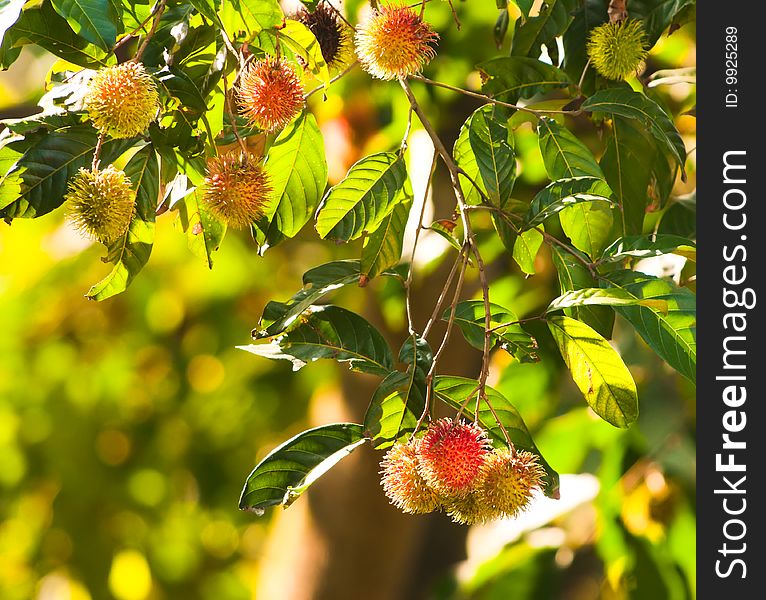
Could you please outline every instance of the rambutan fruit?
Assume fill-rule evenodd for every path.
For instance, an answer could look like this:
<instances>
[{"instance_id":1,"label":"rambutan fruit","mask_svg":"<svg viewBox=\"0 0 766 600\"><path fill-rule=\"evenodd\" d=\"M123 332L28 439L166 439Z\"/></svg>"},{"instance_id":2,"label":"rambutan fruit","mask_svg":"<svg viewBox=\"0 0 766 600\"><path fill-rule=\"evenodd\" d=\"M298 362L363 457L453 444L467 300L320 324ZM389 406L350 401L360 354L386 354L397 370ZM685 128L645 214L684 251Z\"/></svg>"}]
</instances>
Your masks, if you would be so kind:
<instances>
[{"instance_id":1,"label":"rambutan fruit","mask_svg":"<svg viewBox=\"0 0 766 600\"><path fill-rule=\"evenodd\" d=\"M337 13L330 5L323 1L315 7L314 13L304 8L297 13L294 18L306 26L315 36L319 44L323 58L329 68L340 71L347 67L354 60L352 36L350 27L344 23Z\"/></svg>"},{"instance_id":2,"label":"rambutan fruit","mask_svg":"<svg viewBox=\"0 0 766 600\"><path fill-rule=\"evenodd\" d=\"M69 183L65 200L67 204L68 220L84 235L107 245L126 233L135 211L135 196L130 178L122 171L110 165L102 170L92 170L80 169Z\"/></svg>"},{"instance_id":3,"label":"rambutan fruit","mask_svg":"<svg viewBox=\"0 0 766 600\"><path fill-rule=\"evenodd\" d=\"M160 107L159 98L154 80L141 63L130 61L98 70L90 81L85 98L85 105L90 119L99 131L114 138L129 138L143 133L155 118Z\"/></svg>"},{"instance_id":4,"label":"rambutan fruit","mask_svg":"<svg viewBox=\"0 0 766 600\"><path fill-rule=\"evenodd\" d=\"M417 448L419 443L416 439L406 444L396 444L389 449L381 463L381 483L387 496L394 505L404 512L414 514L422 514L431 512L440 506L437 494L426 482L418 470L418 455Z\"/></svg>"},{"instance_id":5,"label":"rambutan fruit","mask_svg":"<svg viewBox=\"0 0 766 600\"><path fill-rule=\"evenodd\" d=\"M489 453L489 446L485 431L475 424L468 424L445 417L430 424L418 447L419 471L427 483L441 494L450 497L457 497L465 495L472 491L479 475L482 464Z\"/></svg>"},{"instance_id":6,"label":"rambutan fruit","mask_svg":"<svg viewBox=\"0 0 766 600\"><path fill-rule=\"evenodd\" d=\"M203 191L203 202L215 216L234 228L246 228L262 215L266 204L273 190L269 177L258 158L250 154L235 151L209 160Z\"/></svg>"},{"instance_id":7,"label":"rambutan fruit","mask_svg":"<svg viewBox=\"0 0 766 600\"><path fill-rule=\"evenodd\" d=\"M480 523L484 523L498 518L502 515L490 506L485 503L479 494L473 492L466 495L449 500L445 506L445 512L452 518L453 522L470 525Z\"/></svg>"},{"instance_id":8,"label":"rambutan fruit","mask_svg":"<svg viewBox=\"0 0 766 600\"><path fill-rule=\"evenodd\" d=\"M477 497L482 506L499 516L514 517L524 510L529 504L535 489L540 489L545 473L543 467L539 464L537 456L527 451L518 450L514 453L507 448L490 452L481 468L481 473L477 486Z\"/></svg>"},{"instance_id":9,"label":"rambutan fruit","mask_svg":"<svg viewBox=\"0 0 766 600\"><path fill-rule=\"evenodd\" d=\"M357 55L363 68L374 77L384 80L391 80L419 73L426 64L436 56L435 46L439 37L428 23L422 20L418 12L409 7L388 5L377 9L368 20L357 27L355 38Z\"/></svg>"},{"instance_id":10,"label":"rambutan fruit","mask_svg":"<svg viewBox=\"0 0 766 600\"><path fill-rule=\"evenodd\" d=\"M605 23L591 30L587 44L587 53L596 71L605 78L612 80L623 80L635 74L640 70L647 53L647 38L642 22L634 19L609 23Z\"/></svg>"},{"instance_id":11,"label":"rambutan fruit","mask_svg":"<svg viewBox=\"0 0 766 600\"><path fill-rule=\"evenodd\" d=\"M292 65L285 60L267 57L250 64L240 76L237 92L241 113L254 125L266 132L272 132L283 128L299 114L304 105L304 90L298 75Z\"/></svg>"}]
</instances>

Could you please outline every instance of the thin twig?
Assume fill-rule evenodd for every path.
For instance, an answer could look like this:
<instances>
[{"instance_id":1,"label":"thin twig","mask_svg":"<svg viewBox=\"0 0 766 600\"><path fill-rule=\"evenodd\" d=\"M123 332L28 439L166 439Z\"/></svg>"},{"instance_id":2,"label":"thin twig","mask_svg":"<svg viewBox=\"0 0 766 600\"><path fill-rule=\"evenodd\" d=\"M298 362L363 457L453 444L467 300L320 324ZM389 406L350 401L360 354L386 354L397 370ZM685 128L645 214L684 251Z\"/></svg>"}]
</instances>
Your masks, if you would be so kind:
<instances>
[{"instance_id":1,"label":"thin twig","mask_svg":"<svg viewBox=\"0 0 766 600\"><path fill-rule=\"evenodd\" d=\"M222 71L222 78L224 89L224 94L225 104L232 126L233 133L245 157L248 155L248 151L244 141L240 135L236 121L236 117L231 104L231 98L229 93L228 84L226 73L226 68L225 61ZM212 139L210 143L214 143Z\"/></svg>"},{"instance_id":2,"label":"thin twig","mask_svg":"<svg viewBox=\"0 0 766 600\"><path fill-rule=\"evenodd\" d=\"M439 320L439 315L443 304L452 282L460 264L462 262L463 250L462 247L455 261L433 310L432 314L423 331L422 337L426 338L434 324Z\"/></svg>"},{"instance_id":3,"label":"thin twig","mask_svg":"<svg viewBox=\"0 0 766 600\"><path fill-rule=\"evenodd\" d=\"M151 27L139 46L133 59L134 62L139 62L142 55L151 39L158 28L161 17L166 5L167 0L160 0L153 12L154 14L154 19Z\"/></svg>"},{"instance_id":4,"label":"thin twig","mask_svg":"<svg viewBox=\"0 0 766 600\"><path fill-rule=\"evenodd\" d=\"M105 134L100 132L96 144L92 161L92 171L96 171L99 166L101 150L105 139Z\"/></svg>"},{"instance_id":5,"label":"thin twig","mask_svg":"<svg viewBox=\"0 0 766 600\"><path fill-rule=\"evenodd\" d=\"M342 72L330 79L329 84L331 84L339 80L354 68L358 63L358 61L355 61L345 68ZM321 84L308 92L304 96L304 101L310 97L317 92L326 87L326 83L321 83Z\"/></svg>"},{"instance_id":6,"label":"thin twig","mask_svg":"<svg viewBox=\"0 0 766 600\"><path fill-rule=\"evenodd\" d=\"M580 77L577 85L577 89L580 94L582 93L582 87L588 68L591 63L591 59L589 58L584 67L582 73Z\"/></svg>"},{"instance_id":7,"label":"thin twig","mask_svg":"<svg viewBox=\"0 0 766 600\"><path fill-rule=\"evenodd\" d=\"M519 105L501 101L480 93L474 92L433 80L427 78L419 75L412 75L411 78L436 87L440 87L458 93L485 101L486 102L528 113L538 117L550 114L559 114L575 116L581 114L582 110L556 110L550 109L538 110Z\"/></svg>"},{"instance_id":8,"label":"thin twig","mask_svg":"<svg viewBox=\"0 0 766 600\"><path fill-rule=\"evenodd\" d=\"M410 259L410 264L407 277L404 284L405 292L406 310L408 323L408 327L410 335L414 334L414 327L412 315L411 298L411 289L413 274L413 268L417 246L419 241L420 234L423 227L423 221L427 200L432 178L436 168L438 153L434 151L429 177L427 181L415 234Z\"/></svg>"}]
</instances>

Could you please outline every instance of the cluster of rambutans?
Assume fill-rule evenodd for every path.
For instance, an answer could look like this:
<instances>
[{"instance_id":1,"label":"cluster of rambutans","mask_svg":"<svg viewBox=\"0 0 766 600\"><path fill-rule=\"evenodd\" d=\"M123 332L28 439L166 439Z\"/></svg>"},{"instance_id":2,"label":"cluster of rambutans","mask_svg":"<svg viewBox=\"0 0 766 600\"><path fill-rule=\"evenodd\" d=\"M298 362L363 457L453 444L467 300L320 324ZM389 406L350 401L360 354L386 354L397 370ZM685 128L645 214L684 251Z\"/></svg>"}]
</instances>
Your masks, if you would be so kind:
<instances>
[{"instance_id":1,"label":"cluster of rambutans","mask_svg":"<svg viewBox=\"0 0 766 600\"><path fill-rule=\"evenodd\" d=\"M536 490L541 488L545 472L534 454L512 448L493 449L484 430L477 425L445 418L432 422L422 437L412 439L406 443L397 443L387 452L381 464L381 482L387 496L393 504L405 513L420 514L443 510L456 522L467 524L481 523L504 517L514 517L527 508Z\"/></svg>"},{"instance_id":2,"label":"cluster of rambutans","mask_svg":"<svg viewBox=\"0 0 766 600\"><path fill-rule=\"evenodd\" d=\"M311 31L319 43L324 60L333 71L340 72L352 63L354 41L361 66L376 78L393 79L417 73L435 54L433 45L439 37L416 11L406 6L383 6L373 12L369 19L358 27L353 43L350 28L328 2L320 2L312 12L303 9L293 16ZM102 136L129 138L143 133L157 116L160 106L156 83L140 62L134 60L99 70L91 80L85 102L89 117ZM112 243L126 233L135 212L135 197L130 179L124 173L110 165L101 171L96 163L91 170L81 169L70 182L66 198L71 222L85 235L106 244ZM205 206L217 217L231 226L246 228L263 215L273 190L268 174L262 164L261 158L247 152L234 151L209 159L202 197ZM250 61L239 75L236 90L240 111L250 124L266 133L272 133L284 128L303 110L305 100L303 87L297 67L282 57L267 57Z\"/></svg>"}]
</instances>

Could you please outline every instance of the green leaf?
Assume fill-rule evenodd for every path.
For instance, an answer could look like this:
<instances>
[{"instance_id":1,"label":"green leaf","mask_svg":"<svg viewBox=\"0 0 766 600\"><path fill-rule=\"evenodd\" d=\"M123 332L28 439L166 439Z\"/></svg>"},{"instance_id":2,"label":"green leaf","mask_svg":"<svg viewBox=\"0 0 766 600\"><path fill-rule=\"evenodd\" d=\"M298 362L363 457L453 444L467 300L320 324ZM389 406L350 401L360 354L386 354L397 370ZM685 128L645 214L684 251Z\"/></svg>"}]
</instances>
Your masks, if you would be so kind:
<instances>
[{"instance_id":1,"label":"green leaf","mask_svg":"<svg viewBox=\"0 0 766 600\"><path fill-rule=\"evenodd\" d=\"M566 128L550 118L544 117L539 120L537 130L539 138L539 145L546 170L551 180L584 176L589 176L604 179L604 175L590 150L573 134Z\"/></svg>"},{"instance_id":2,"label":"green leaf","mask_svg":"<svg viewBox=\"0 0 766 600\"><path fill-rule=\"evenodd\" d=\"M18 191L18 196L0 209L0 218L32 218L41 216L59 207L63 203L69 179L75 175L80 168L90 168L98 137L96 131L89 126L77 126L49 132L43 130L32 134L24 142L10 142L9 151L21 145L28 147L0 181L0 186L4 188L6 180L14 183L13 189ZM101 154L101 164L108 164L112 162L135 143L135 138L126 140L108 140L103 144Z\"/></svg>"},{"instance_id":3,"label":"green leaf","mask_svg":"<svg viewBox=\"0 0 766 600\"><path fill-rule=\"evenodd\" d=\"M693 4L696 0L631 0L629 8L631 18L639 19L643 21L649 43L653 46L661 35L664 30L668 28L672 22L675 16L679 14L684 8Z\"/></svg>"},{"instance_id":4,"label":"green leaf","mask_svg":"<svg viewBox=\"0 0 766 600\"><path fill-rule=\"evenodd\" d=\"M331 188L324 197L317 216L316 229L321 237L342 241L349 241L360 237L364 232L371 233L377 228L393 209L400 197L399 193L406 179L406 170L404 162L398 154L389 152L381 152L363 158L352 166L343 180Z\"/></svg>"},{"instance_id":5,"label":"green leaf","mask_svg":"<svg viewBox=\"0 0 766 600\"><path fill-rule=\"evenodd\" d=\"M539 15L525 20L517 20L511 47L511 54L515 56L529 56L535 59L541 55L541 45L550 43L557 37L563 35L572 20L570 13L575 3L570 0L550 0L541 6Z\"/></svg>"},{"instance_id":6,"label":"green leaf","mask_svg":"<svg viewBox=\"0 0 766 600\"><path fill-rule=\"evenodd\" d=\"M51 0L52 5L58 14L64 17L76 34L105 51L110 51L116 42L117 34L122 32L122 24L118 13L112 2L100 0Z\"/></svg>"},{"instance_id":7,"label":"green leaf","mask_svg":"<svg viewBox=\"0 0 766 600\"><path fill-rule=\"evenodd\" d=\"M536 194L532 201L525 217L526 227L532 227L544 221L549 217L562 210L577 203L605 202L610 205L614 204L611 199L612 191L607 183L601 178L589 176L564 178L553 182Z\"/></svg>"},{"instance_id":8,"label":"green leaf","mask_svg":"<svg viewBox=\"0 0 766 600\"><path fill-rule=\"evenodd\" d=\"M282 24L283 14L277 0L228 0L222 2L219 11L219 15L224 28L230 37L241 38L240 33L244 33L244 40L252 40L260 31Z\"/></svg>"},{"instance_id":9,"label":"green leaf","mask_svg":"<svg viewBox=\"0 0 766 600\"><path fill-rule=\"evenodd\" d=\"M296 55L301 57L305 63L309 71L320 81L325 84L325 93L331 78L329 70L322 53L320 45L315 36L310 29L300 22L292 19L286 19L284 28L280 30L280 36Z\"/></svg>"},{"instance_id":10,"label":"green leaf","mask_svg":"<svg viewBox=\"0 0 766 600\"><path fill-rule=\"evenodd\" d=\"M652 135L670 152L680 168L684 169L686 154L684 143L673 122L658 104L643 94L624 87L600 90L586 100L581 107L584 111L599 113L614 114L639 121L642 125L648 128Z\"/></svg>"},{"instance_id":11,"label":"green leaf","mask_svg":"<svg viewBox=\"0 0 766 600\"><path fill-rule=\"evenodd\" d=\"M550 178L554 180L584 176L589 176L604 180L604 175L589 149L568 130L551 119L544 118L539 121L538 127L539 143L545 166ZM610 240L614 217L611 208L601 203L576 203L562 211L560 219L563 231L571 240L574 246L594 257L598 256Z\"/></svg>"},{"instance_id":12,"label":"green leaf","mask_svg":"<svg viewBox=\"0 0 766 600\"><path fill-rule=\"evenodd\" d=\"M266 328L253 330L252 334L255 339L274 336L282 332L303 312L318 301L329 292L359 281L360 275L360 262L356 260L338 260L312 268L303 274L303 288L295 294L285 303L271 301L266 306L259 327L264 326L264 321L269 323Z\"/></svg>"},{"instance_id":13,"label":"green leaf","mask_svg":"<svg viewBox=\"0 0 766 600\"><path fill-rule=\"evenodd\" d=\"M151 254L155 227L155 212L159 196L159 165L154 151L151 145L147 145L136 153L127 164L124 171L131 180L136 191L136 212L126 233L119 239L109 245L106 260L115 266L108 275L89 290L86 297L99 301L106 299L124 291L135 276L147 262Z\"/></svg>"},{"instance_id":14,"label":"green leaf","mask_svg":"<svg viewBox=\"0 0 766 600\"><path fill-rule=\"evenodd\" d=\"M3 47L21 46L27 44L36 44L55 55L77 65L90 68L98 68L107 64L110 57L110 53L90 43L75 33L64 18L58 14L50 3L44 2L39 7L29 8L23 11L16 23L9 28L3 41Z\"/></svg>"},{"instance_id":15,"label":"green leaf","mask_svg":"<svg viewBox=\"0 0 766 600\"><path fill-rule=\"evenodd\" d=\"M338 423L317 427L303 432L285 442L270 452L253 470L248 477L239 501L239 508L262 515L265 508L278 505L288 506L299 496L317 479L346 456L366 441L361 425L350 423Z\"/></svg>"},{"instance_id":16,"label":"green leaf","mask_svg":"<svg viewBox=\"0 0 766 600\"><path fill-rule=\"evenodd\" d=\"M637 298L631 294L618 288L585 288L567 292L552 301L546 309L546 314L556 311L577 306L594 305L622 306L631 305L640 305L647 306L659 311L667 313L668 309L667 302L663 300Z\"/></svg>"},{"instance_id":17,"label":"green leaf","mask_svg":"<svg viewBox=\"0 0 766 600\"><path fill-rule=\"evenodd\" d=\"M655 235L646 235L628 236L618 239L604 251L601 262L618 262L628 257L635 258L645 258L672 253L684 256L696 261L696 242L683 237L669 234L657 234Z\"/></svg>"},{"instance_id":18,"label":"green leaf","mask_svg":"<svg viewBox=\"0 0 766 600\"><path fill-rule=\"evenodd\" d=\"M516 236L513 248L512 255L515 261L523 272L528 275L535 274L536 270L535 265L535 260L538 252L543 242L544 237L542 233L536 229L529 229Z\"/></svg>"},{"instance_id":19,"label":"green leaf","mask_svg":"<svg viewBox=\"0 0 766 600\"><path fill-rule=\"evenodd\" d=\"M620 204L623 218L623 230L626 235L637 234L642 231L645 213L648 202L648 190L654 170L654 158L657 153L656 146L640 122L613 115L611 133L607 138L606 149L600 163L607 181L614 192L615 197Z\"/></svg>"},{"instance_id":20,"label":"green leaf","mask_svg":"<svg viewBox=\"0 0 766 600\"><path fill-rule=\"evenodd\" d=\"M410 210L414 199L410 185L408 181L399 193L402 198L397 200L395 207L392 211L383 221L376 231L365 239L361 254L361 272L366 279L371 279L399 262L402 254L405 230L407 225Z\"/></svg>"},{"instance_id":21,"label":"green leaf","mask_svg":"<svg viewBox=\"0 0 766 600\"><path fill-rule=\"evenodd\" d=\"M587 41L591 30L607 21L608 17L606 8L603 0L582 0L573 12L573 20L563 36L564 61L563 66L566 73L575 81L579 81L584 71L585 75L582 84L583 94L589 95L594 91L597 78L594 69L583 70L589 59L587 52Z\"/></svg>"},{"instance_id":22,"label":"green leaf","mask_svg":"<svg viewBox=\"0 0 766 600\"><path fill-rule=\"evenodd\" d=\"M381 449L387 448L414 431L418 420L424 412L426 393L426 376L432 364L433 358L432 350L425 340L415 335L410 335L400 350L398 360L409 365L406 374L399 371L393 372L386 377L375 392L365 416L365 433L372 437L374 447Z\"/></svg>"},{"instance_id":23,"label":"green leaf","mask_svg":"<svg viewBox=\"0 0 766 600\"><path fill-rule=\"evenodd\" d=\"M199 89L189 76L182 70L178 68L165 65L161 70L150 70L167 96L177 99L180 105L184 110L202 113L207 112L207 104Z\"/></svg>"},{"instance_id":24,"label":"green leaf","mask_svg":"<svg viewBox=\"0 0 766 600\"><path fill-rule=\"evenodd\" d=\"M561 292L563 294L568 291L596 287L598 284L586 267L572 255L557 247L552 247L551 251L554 267L556 268ZM565 314L584 322L594 329L601 335L607 338L611 338L614 321L614 311L607 306L579 306L565 309Z\"/></svg>"},{"instance_id":25,"label":"green leaf","mask_svg":"<svg viewBox=\"0 0 766 600\"><path fill-rule=\"evenodd\" d=\"M486 397L479 405L478 422L488 433L495 447L503 447L507 445L503 433L487 403L487 400L505 428L511 441L515 447L537 455L546 472L543 491L547 497L559 498L559 477L557 472L549 465L536 446L521 416L515 407L499 392L490 387L486 387ZM474 420L478 382L474 380L456 376L436 376L434 380L433 390L436 397L451 407L457 410L468 400L463 411L464 416L469 420Z\"/></svg>"},{"instance_id":26,"label":"green leaf","mask_svg":"<svg viewBox=\"0 0 766 600\"><path fill-rule=\"evenodd\" d=\"M493 330L491 337L491 345L500 344L502 348L521 362L536 362L540 360L537 354L538 345L535 339L524 331L520 324L516 323L519 319L512 311L496 304L490 302L490 326ZM486 313L483 300L460 301L456 306L454 322L458 325L466 340L470 345L479 350L483 351L486 321L485 317ZM447 309L442 316L442 320L449 321L451 309ZM500 326L506 323L514 323L509 325Z\"/></svg>"},{"instance_id":27,"label":"green leaf","mask_svg":"<svg viewBox=\"0 0 766 600\"><path fill-rule=\"evenodd\" d=\"M482 193L488 197L487 191L481 178L478 163L469 139L469 134L473 118L476 113L472 113L461 127L458 137L453 148L453 155L456 165L469 176L459 174L458 176L462 191L466 201L470 205L479 205L483 202ZM477 190L476 185L481 191Z\"/></svg>"},{"instance_id":28,"label":"green leaf","mask_svg":"<svg viewBox=\"0 0 766 600\"><path fill-rule=\"evenodd\" d=\"M608 283L601 281L604 287L610 286L623 289L637 298L644 299L664 300L667 304L668 310L666 314L645 306L618 307L614 310L629 321L643 339L662 359L692 382L696 382L696 297L689 289L679 287L670 281L653 277L642 273L625 270L607 274Z\"/></svg>"},{"instance_id":29,"label":"green leaf","mask_svg":"<svg viewBox=\"0 0 766 600\"><path fill-rule=\"evenodd\" d=\"M269 174L274 191L271 200L265 211L264 217L256 225L256 239L262 244L273 245L283 237L291 238L297 234L314 214L327 183L327 167L323 138L313 115L306 111L280 133L269 150L264 167Z\"/></svg>"},{"instance_id":30,"label":"green leaf","mask_svg":"<svg viewBox=\"0 0 766 600\"><path fill-rule=\"evenodd\" d=\"M535 95L566 87L571 84L569 77L561 70L534 57L513 56L495 58L478 64L477 68L483 75L482 91L491 97L505 102L516 103L519 98L530 98Z\"/></svg>"},{"instance_id":31,"label":"green leaf","mask_svg":"<svg viewBox=\"0 0 766 600\"><path fill-rule=\"evenodd\" d=\"M667 234L678 235L690 238L696 237L697 218L696 203L696 189L692 194L682 197L673 198L663 213L659 224L658 231L661 234Z\"/></svg>"},{"instance_id":32,"label":"green leaf","mask_svg":"<svg viewBox=\"0 0 766 600\"><path fill-rule=\"evenodd\" d=\"M312 306L302 313L301 317L290 324L283 334L273 339L270 343L244 346L239 348L260 356L272 359L282 359L292 361L293 370L298 370L309 362L322 358L333 359L340 362L348 362L351 370L379 375L384 377L394 370L394 360L387 343L379 331L359 315L336 306L327 305L323 306Z\"/></svg>"},{"instance_id":33,"label":"green leaf","mask_svg":"<svg viewBox=\"0 0 766 600\"><path fill-rule=\"evenodd\" d=\"M510 199L516 175L516 159L513 144L513 137L499 111L495 105L488 104L476 110L471 116L468 131L468 140L476 161L478 172L488 196L495 206L502 208L507 204Z\"/></svg>"},{"instance_id":34,"label":"green leaf","mask_svg":"<svg viewBox=\"0 0 766 600\"><path fill-rule=\"evenodd\" d=\"M584 396L588 404L600 417L614 426L624 428L636 421L638 414L638 400L635 382L620 356L608 342L586 324L566 316L556 316L548 319L549 328L574 381Z\"/></svg>"}]
</instances>

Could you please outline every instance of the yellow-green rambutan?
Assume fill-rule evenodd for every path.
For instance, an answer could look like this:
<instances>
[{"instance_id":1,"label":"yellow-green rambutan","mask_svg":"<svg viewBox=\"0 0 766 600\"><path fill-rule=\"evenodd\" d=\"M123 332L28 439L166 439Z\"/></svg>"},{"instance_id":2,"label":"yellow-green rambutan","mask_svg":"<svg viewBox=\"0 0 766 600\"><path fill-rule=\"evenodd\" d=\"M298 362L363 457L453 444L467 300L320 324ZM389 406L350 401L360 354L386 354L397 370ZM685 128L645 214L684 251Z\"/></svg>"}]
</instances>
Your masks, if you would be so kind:
<instances>
[{"instance_id":1,"label":"yellow-green rambutan","mask_svg":"<svg viewBox=\"0 0 766 600\"><path fill-rule=\"evenodd\" d=\"M647 54L648 41L642 22L633 19L611 23L605 23L591 30L587 44L587 52L594 67L599 74L608 79L615 80L623 80L637 73L640 69Z\"/></svg>"},{"instance_id":2,"label":"yellow-green rambutan","mask_svg":"<svg viewBox=\"0 0 766 600\"><path fill-rule=\"evenodd\" d=\"M69 183L65 200L67 204L68 220L84 235L108 245L126 233L135 212L135 196L130 178L122 171L110 165L102 170L92 170L80 169Z\"/></svg>"},{"instance_id":3,"label":"yellow-green rambutan","mask_svg":"<svg viewBox=\"0 0 766 600\"><path fill-rule=\"evenodd\" d=\"M234 151L221 156L210 159L203 189L203 202L214 215L229 225L236 228L246 228L262 215L273 190L269 177L258 158L238 151Z\"/></svg>"},{"instance_id":4,"label":"yellow-green rambutan","mask_svg":"<svg viewBox=\"0 0 766 600\"><path fill-rule=\"evenodd\" d=\"M160 107L158 93L153 79L141 63L131 61L101 69L95 73L90 82L85 97L85 105L90 119L99 131L114 138L128 138L143 133L155 118Z\"/></svg>"},{"instance_id":5,"label":"yellow-green rambutan","mask_svg":"<svg viewBox=\"0 0 766 600\"><path fill-rule=\"evenodd\" d=\"M268 57L251 63L240 76L237 91L241 113L247 118L250 123L266 132L271 132L283 128L299 114L304 105L304 91L300 79L293 66L285 60Z\"/></svg>"},{"instance_id":6,"label":"yellow-green rambutan","mask_svg":"<svg viewBox=\"0 0 766 600\"><path fill-rule=\"evenodd\" d=\"M509 449L500 449L490 453L482 465L476 493L479 503L487 510L499 516L514 517L527 508L535 490L541 488L545 472L536 455L525 451L518 450L514 453Z\"/></svg>"},{"instance_id":7,"label":"yellow-green rambutan","mask_svg":"<svg viewBox=\"0 0 766 600\"><path fill-rule=\"evenodd\" d=\"M445 510L454 522L469 525L484 523L498 518L503 515L490 505L486 504L477 492L472 492L466 495L450 499L445 502Z\"/></svg>"},{"instance_id":8,"label":"yellow-green rambutan","mask_svg":"<svg viewBox=\"0 0 766 600\"><path fill-rule=\"evenodd\" d=\"M368 20L357 27L355 38L357 54L363 69L378 79L389 80L405 77L419 73L426 64L436 56L435 46L439 37L429 24L421 19L420 14L410 7L387 5L376 10Z\"/></svg>"},{"instance_id":9,"label":"yellow-green rambutan","mask_svg":"<svg viewBox=\"0 0 766 600\"><path fill-rule=\"evenodd\" d=\"M325 1L316 6L313 13L304 8L295 15L295 19L305 25L315 36L319 44L323 58L330 69L341 71L351 64L354 59L352 35L350 27L339 17L337 12Z\"/></svg>"},{"instance_id":10,"label":"yellow-green rambutan","mask_svg":"<svg viewBox=\"0 0 766 600\"><path fill-rule=\"evenodd\" d=\"M396 444L389 449L381 463L381 483L387 496L392 503L404 512L414 514L422 514L431 512L439 507L440 503L437 494L426 482L418 470L418 455L417 448L420 441L414 440L406 444Z\"/></svg>"},{"instance_id":11,"label":"yellow-green rambutan","mask_svg":"<svg viewBox=\"0 0 766 600\"><path fill-rule=\"evenodd\" d=\"M469 424L445 418L431 423L418 446L418 468L428 485L444 496L456 497L468 494L472 491L485 458L490 453L485 431L475 424Z\"/></svg>"}]
</instances>

